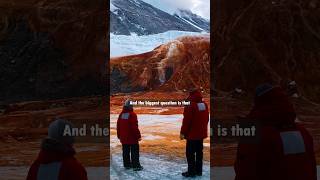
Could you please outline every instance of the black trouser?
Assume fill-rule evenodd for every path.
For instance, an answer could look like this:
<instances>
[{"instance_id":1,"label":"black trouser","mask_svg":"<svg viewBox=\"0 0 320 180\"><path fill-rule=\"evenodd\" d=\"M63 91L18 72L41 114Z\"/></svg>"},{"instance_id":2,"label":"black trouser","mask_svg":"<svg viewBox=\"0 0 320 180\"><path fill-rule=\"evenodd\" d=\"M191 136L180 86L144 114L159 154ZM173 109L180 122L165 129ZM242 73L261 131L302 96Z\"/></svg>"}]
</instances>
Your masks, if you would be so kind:
<instances>
[{"instance_id":1,"label":"black trouser","mask_svg":"<svg viewBox=\"0 0 320 180\"><path fill-rule=\"evenodd\" d=\"M186 150L186 154L188 165L188 172L191 173L202 173L203 159L203 140L187 140Z\"/></svg>"},{"instance_id":2,"label":"black trouser","mask_svg":"<svg viewBox=\"0 0 320 180\"><path fill-rule=\"evenodd\" d=\"M139 144L122 144L123 156L123 161L124 167L132 167L134 168L139 167L141 166L139 160Z\"/></svg>"}]
</instances>

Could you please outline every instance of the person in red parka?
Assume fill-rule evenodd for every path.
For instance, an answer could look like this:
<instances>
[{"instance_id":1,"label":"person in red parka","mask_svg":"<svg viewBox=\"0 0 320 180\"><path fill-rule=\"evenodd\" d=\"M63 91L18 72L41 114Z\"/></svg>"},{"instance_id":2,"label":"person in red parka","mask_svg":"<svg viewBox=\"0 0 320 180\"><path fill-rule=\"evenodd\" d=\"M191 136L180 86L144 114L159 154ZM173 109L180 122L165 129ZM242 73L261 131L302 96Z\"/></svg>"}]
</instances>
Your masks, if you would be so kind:
<instances>
[{"instance_id":1,"label":"person in red parka","mask_svg":"<svg viewBox=\"0 0 320 180\"><path fill-rule=\"evenodd\" d=\"M48 137L44 139L41 146L41 150L37 159L33 163L30 168L28 173L27 180L87 180L87 174L85 168L78 162L74 156L75 155L75 151L73 147L74 139L73 137L68 135L64 135L64 131L66 127L71 128L73 127L68 121L61 119L57 119L49 125L48 133Z\"/></svg>"},{"instance_id":2,"label":"person in red parka","mask_svg":"<svg viewBox=\"0 0 320 180\"><path fill-rule=\"evenodd\" d=\"M122 143L123 157L123 164L126 169L134 168L132 169L135 171L139 171L143 169L144 168L140 165L139 156L139 141L141 141L141 135L138 127L138 123L137 116L134 112L133 110L133 106L130 104L130 100L127 100L124 105L123 110L120 114L118 119L117 122L117 136L121 143Z\"/></svg>"},{"instance_id":3,"label":"person in red parka","mask_svg":"<svg viewBox=\"0 0 320 180\"><path fill-rule=\"evenodd\" d=\"M240 142L238 146L237 156L235 164L235 169L236 175L235 180L316 180L316 163L313 146L313 141L312 137L302 125L295 122L296 114L293 105L282 88L273 86L269 84L263 84L256 89L255 102L251 112L245 117L249 120L259 121L260 125L259 141L256 143L248 143Z\"/></svg>"},{"instance_id":4,"label":"person in red parka","mask_svg":"<svg viewBox=\"0 0 320 180\"><path fill-rule=\"evenodd\" d=\"M209 117L209 113L208 106L202 99L201 93L197 90L191 90L189 96L187 99L190 103L190 105L184 107L183 120L181 129L180 134L180 139L187 139L186 148L186 154L188 165L188 171L181 174L186 177L202 176L203 154L203 140L207 137Z\"/></svg>"}]
</instances>

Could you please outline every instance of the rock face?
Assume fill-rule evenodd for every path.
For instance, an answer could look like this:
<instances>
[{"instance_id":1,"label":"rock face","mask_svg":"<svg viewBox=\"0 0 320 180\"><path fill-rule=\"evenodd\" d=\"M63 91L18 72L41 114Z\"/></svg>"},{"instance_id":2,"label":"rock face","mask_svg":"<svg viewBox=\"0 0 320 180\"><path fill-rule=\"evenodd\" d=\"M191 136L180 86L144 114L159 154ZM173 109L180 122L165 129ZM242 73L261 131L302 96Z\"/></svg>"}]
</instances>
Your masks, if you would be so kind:
<instances>
[{"instance_id":1,"label":"rock face","mask_svg":"<svg viewBox=\"0 0 320 180\"><path fill-rule=\"evenodd\" d=\"M281 84L290 80L297 82L298 88L302 95L314 101L320 102L320 22L320 5L319 1L311 0L300 0L284 1L276 0L272 1L264 0L259 1L255 0L241 0L236 2L229 0L214 0L212 3L213 7L212 11L214 15L213 22L214 55L214 60L213 64L214 72L214 84L217 89L227 91L234 89L236 87L251 91L260 83L268 81L277 84Z\"/></svg>"},{"instance_id":2,"label":"rock face","mask_svg":"<svg viewBox=\"0 0 320 180\"><path fill-rule=\"evenodd\" d=\"M145 35L161 33L171 30L188 31L192 32L196 32L209 31L209 21L206 20L196 15L189 11L180 11L179 15L172 15L165 12L141 0L111 0L110 25L110 32L119 35L129 35L132 33L139 35Z\"/></svg>"},{"instance_id":3,"label":"rock face","mask_svg":"<svg viewBox=\"0 0 320 180\"><path fill-rule=\"evenodd\" d=\"M0 101L8 102L41 99L52 99L87 95L102 94L105 92L105 52L104 54L105 42L106 24L104 24L106 15L105 8L107 7L103 1L73 0L69 1L60 0L56 1L44 0L40 0L32 3L28 2L17 2L13 8L8 3L1 6L7 6L5 10L0 12L1 16L0 23Z\"/></svg>"},{"instance_id":4,"label":"rock face","mask_svg":"<svg viewBox=\"0 0 320 180\"><path fill-rule=\"evenodd\" d=\"M210 40L209 36L205 35L201 36L188 36L179 38L173 41L155 48L153 51L142 54L111 59L110 64L110 80L111 93L126 92L130 92L146 90L177 91L194 87L202 87L205 89L209 89L210 79L210 52L209 48Z\"/></svg>"}]
</instances>

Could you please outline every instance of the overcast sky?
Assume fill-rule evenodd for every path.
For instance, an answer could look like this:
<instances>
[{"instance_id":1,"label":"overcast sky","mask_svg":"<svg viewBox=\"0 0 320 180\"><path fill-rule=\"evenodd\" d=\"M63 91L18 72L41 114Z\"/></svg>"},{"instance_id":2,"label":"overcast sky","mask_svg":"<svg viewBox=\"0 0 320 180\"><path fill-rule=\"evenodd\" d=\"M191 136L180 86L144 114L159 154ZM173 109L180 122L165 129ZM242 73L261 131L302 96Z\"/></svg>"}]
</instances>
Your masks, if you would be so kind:
<instances>
[{"instance_id":1,"label":"overcast sky","mask_svg":"<svg viewBox=\"0 0 320 180\"><path fill-rule=\"evenodd\" d=\"M210 19L210 0L142 0L144 1L151 4L156 7L160 9L170 13L171 14L179 8L182 9L189 9L193 12L207 19Z\"/></svg>"}]
</instances>

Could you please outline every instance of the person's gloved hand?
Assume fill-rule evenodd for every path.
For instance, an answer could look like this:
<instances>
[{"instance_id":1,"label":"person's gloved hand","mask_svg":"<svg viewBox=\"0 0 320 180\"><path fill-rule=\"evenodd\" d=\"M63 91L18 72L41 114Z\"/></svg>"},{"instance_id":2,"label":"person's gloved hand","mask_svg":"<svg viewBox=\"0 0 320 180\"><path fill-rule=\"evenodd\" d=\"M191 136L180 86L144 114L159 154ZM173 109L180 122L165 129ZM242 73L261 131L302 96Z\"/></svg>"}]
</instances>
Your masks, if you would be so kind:
<instances>
[{"instance_id":1,"label":"person's gloved hand","mask_svg":"<svg viewBox=\"0 0 320 180\"><path fill-rule=\"evenodd\" d=\"M180 140L186 139L184 138L186 137L182 134L180 134Z\"/></svg>"}]
</instances>

